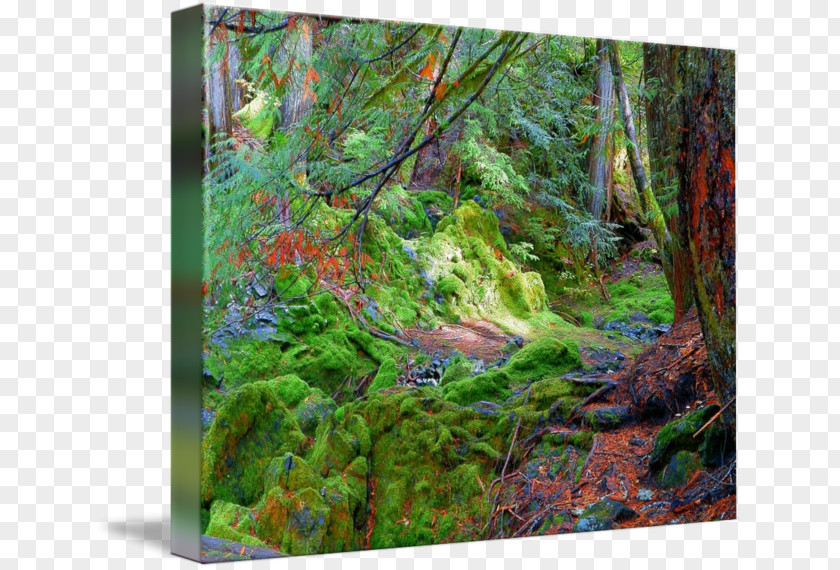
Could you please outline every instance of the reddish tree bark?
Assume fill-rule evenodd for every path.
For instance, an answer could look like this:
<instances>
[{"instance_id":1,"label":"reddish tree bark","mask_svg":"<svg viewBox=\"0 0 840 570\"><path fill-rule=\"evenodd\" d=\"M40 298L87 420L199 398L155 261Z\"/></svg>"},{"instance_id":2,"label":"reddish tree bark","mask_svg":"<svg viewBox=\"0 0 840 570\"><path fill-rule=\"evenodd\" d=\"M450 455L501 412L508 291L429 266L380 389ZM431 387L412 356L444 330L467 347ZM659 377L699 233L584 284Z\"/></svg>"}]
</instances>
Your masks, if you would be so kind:
<instances>
[{"instance_id":1,"label":"reddish tree bark","mask_svg":"<svg viewBox=\"0 0 840 570\"><path fill-rule=\"evenodd\" d=\"M679 237L682 247L690 252L696 305L707 348L716 389L722 406L735 396L736 346L735 204L735 63L734 52L712 49L684 49L680 54L680 71L684 83L681 99L682 124L677 167L679 178ZM734 421L734 406L730 406L724 418L731 425Z\"/></svg>"}]
</instances>

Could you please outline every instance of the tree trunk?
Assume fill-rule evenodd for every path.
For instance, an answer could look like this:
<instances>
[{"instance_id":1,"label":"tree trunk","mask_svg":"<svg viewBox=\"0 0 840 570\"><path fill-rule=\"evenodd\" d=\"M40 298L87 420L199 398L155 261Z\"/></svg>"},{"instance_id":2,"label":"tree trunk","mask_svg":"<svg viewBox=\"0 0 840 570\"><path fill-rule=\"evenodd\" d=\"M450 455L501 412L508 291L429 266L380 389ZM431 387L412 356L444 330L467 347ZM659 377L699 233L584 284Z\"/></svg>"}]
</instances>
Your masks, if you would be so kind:
<instances>
[{"instance_id":1,"label":"tree trunk","mask_svg":"<svg viewBox=\"0 0 840 570\"><path fill-rule=\"evenodd\" d=\"M291 38L292 44L279 50L277 58L282 68L289 66L289 83L280 105L280 128L284 131L291 131L302 121L315 102L314 84L307 85L307 75L312 61L312 38L314 34L314 22L310 17L299 16L295 24L297 32ZM306 156L300 156L292 167L294 177L298 184L302 186L306 185ZM281 202L287 206L289 198L288 194L282 198Z\"/></svg>"},{"instance_id":2,"label":"tree trunk","mask_svg":"<svg viewBox=\"0 0 840 570\"><path fill-rule=\"evenodd\" d=\"M677 174L677 152L681 133L676 126L683 124L676 98L680 89L680 74L676 71L681 47L658 44L649 44L644 47L644 71L646 88L654 92L654 96L646 100L647 142L651 176L651 186L656 196L666 200L663 215L669 232L674 235L679 231L679 217L676 202ZM675 307L675 323L680 322L694 302L691 260L688 251L679 246L678 240L672 240L671 269L672 275L666 277L671 286Z\"/></svg>"},{"instance_id":3,"label":"tree trunk","mask_svg":"<svg viewBox=\"0 0 840 570\"><path fill-rule=\"evenodd\" d=\"M596 45L598 64L594 94L595 102L598 108L596 119L599 131L591 138L588 161L588 168L590 191L587 203L588 209L593 218L600 220L603 215L613 176L613 150L612 139L610 135L615 105L614 88L609 56L604 40L598 39ZM596 276L601 284L602 292L606 301L610 300L603 285L598 259L597 239L593 231L590 260Z\"/></svg>"},{"instance_id":4,"label":"tree trunk","mask_svg":"<svg viewBox=\"0 0 840 570\"><path fill-rule=\"evenodd\" d=\"M672 243L671 236L658 203L648 182L644 170L629 99L618 55L618 48L614 40L607 40L610 53L610 58L619 104L623 118L625 134L628 141L627 148L632 174L641 206L662 257L666 279L671 276L668 282L672 295L674 291L673 282L673 272L671 259Z\"/></svg>"},{"instance_id":5,"label":"tree trunk","mask_svg":"<svg viewBox=\"0 0 840 570\"><path fill-rule=\"evenodd\" d=\"M707 348L716 389L721 406L735 397L736 333L735 215L735 52L713 49L682 48L680 70L684 84L681 100L682 125L677 166L679 177L678 200L681 244L690 254L697 309ZM734 406L729 406L723 420L733 427L735 417Z\"/></svg>"},{"instance_id":6,"label":"tree trunk","mask_svg":"<svg viewBox=\"0 0 840 570\"><path fill-rule=\"evenodd\" d=\"M589 181L592 187L587 206L593 217L601 219L606 202L605 197L612 183L613 173L613 154L612 139L610 132L614 115L615 101L613 80L609 57L604 40L598 39L596 46L598 57L598 67L594 95L596 104L598 108L597 115L598 132L592 136L589 150L588 165Z\"/></svg>"},{"instance_id":7,"label":"tree trunk","mask_svg":"<svg viewBox=\"0 0 840 570\"><path fill-rule=\"evenodd\" d=\"M241 56L237 42L229 41L227 30L216 26L214 36L207 44L206 56L220 41L225 43L225 52L221 59L209 68L204 79L205 100L207 113L207 137L205 141L205 153L208 157L212 155L211 145L216 142L217 134L231 134L233 129L233 114L241 108L243 104L242 86L236 81L240 78L241 70ZM215 7L206 21L208 36L221 15L221 9Z\"/></svg>"}]
</instances>

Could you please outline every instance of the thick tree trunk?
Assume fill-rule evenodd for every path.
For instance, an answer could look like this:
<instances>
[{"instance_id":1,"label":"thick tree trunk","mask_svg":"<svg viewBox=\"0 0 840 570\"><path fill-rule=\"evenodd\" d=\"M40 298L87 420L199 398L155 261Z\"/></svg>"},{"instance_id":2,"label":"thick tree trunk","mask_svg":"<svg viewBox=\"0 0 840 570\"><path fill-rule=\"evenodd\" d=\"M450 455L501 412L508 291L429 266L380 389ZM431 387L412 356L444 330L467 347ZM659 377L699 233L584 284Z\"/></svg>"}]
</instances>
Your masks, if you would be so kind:
<instances>
[{"instance_id":1,"label":"thick tree trunk","mask_svg":"<svg viewBox=\"0 0 840 570\"><path fill-rule=\"evenodd\" d=\"M218 42L225 42L225 52L221 59L209 68L205 77L205 99L207 114L207 134L205 152L206 156L212 156L211 145L216 142L217 134L231 134L233 129L233 114L241 108L243 104L242 86L236 81L240 78L241 68L241 56L238 45L234 42L228 41L226 30L217 27L214 32L215 36L207 44L207 56ZM213 29L213 23L218 20L221 13L219 8L214 8L206 23L208 35Z\"/></svg>"},{"instance_id":2,"label":"thick tree trunk","mask_svg":"<svg viewBox=\"0 0 840 570\"><path fill-rule=\"evenodd\" d=\"M286 49L279 50L278 58L281 67L289 65L289 58L292 60L289 82L289 86L281 103L281 129L287 130L292 128L299 123L311 107L314 101L312 96L306 96L305 89L305 78L310 65L312 54L312 37L313 33L311 19L300 16L295 25L301 29L294 39L293 44Z\"/></svg>"},{"instance_id":3,"label":"thick tree trunk","mask_svg":"<svg viewBox=\"0 0 840 570\"><path fill-rule=\"evenodd\" d=\"M677 63L682 47L659 44L649 44L644 47L644 63L646 87L654 92L654 96L646 100L647 144L651 175L651 186L655 195L661 198L666 195L668 202L662 212L669 232L674 236L679 230L679 219L676 203L677 171L677 152L681 133L676 126L682 124L681 111L675 98L679 94L681 77L677 70ZM680 322L694 302L691 259L688 251L679 246L678 240L672 240L671 263L672 275L665 276L671 285L675 306L675 323Z\"/></svg>"},{"instance_id":4,"label":"thick tree trunk","mask_svg":"<svg viewBox=\"0 0 840 570\"><path fill-rule=\"evenodd\" d=\"M613 147L610 133L614 115L615 101L613 80L610 62L609 54L604 41L599 39L596 45L598 56L598 66L594 96L598 109L596 118L599 129L597 133L591 137L588 161L588 169L589 179L592 189L587 206L593 217L600 219L603 214L606 202L605 197L608 193L612 183L613 173Z\"/></svg>"},{"instance_id":5,"label":"thick tree trunk","mask_svg":"<svg viewBox=\"0 0 840 570\"><path fill-rule=\"evenodd\" d=\"M661 254L666 277L673 276L671 257L672 246L670 233L659 205L647 180L642 163L641 152L637 137L629 99L618 55L618 48L615 42L611 40L607 40L610 53L610 58L620 110L623 118L625 134L628 141L627 149L632 175L639 198L640 204ZM668 284L673 296L673 282L671 278Z\"/></svg>"},{"instance_id":6,"label":"thick tree trunk","mask_svg":"<svg viewBox=\"0 0 840 570\"><path fill-rule=\"evenodd\" d=\"M682 125L677 168L679 175L678 199L680 216L679 238L683 247L690 252L697 310L707 347L715 385L722 406L735 397L736 353L735 194L735 52L721 50L692 48L682 50L680 71L683 75L684 86L681 99ZM730 406L723 418L731 426L734 422L734 406Z\"/></svg>"}]
</instances>

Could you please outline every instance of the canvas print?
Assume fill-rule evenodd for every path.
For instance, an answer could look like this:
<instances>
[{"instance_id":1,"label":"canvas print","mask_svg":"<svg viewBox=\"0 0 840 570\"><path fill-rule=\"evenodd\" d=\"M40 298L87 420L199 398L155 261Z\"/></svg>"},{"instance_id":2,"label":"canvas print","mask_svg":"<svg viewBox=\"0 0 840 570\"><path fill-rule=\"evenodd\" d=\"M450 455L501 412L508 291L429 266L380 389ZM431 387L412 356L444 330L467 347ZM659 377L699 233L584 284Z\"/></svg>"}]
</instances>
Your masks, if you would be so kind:
<instances>
[{"instance_id":1,"label":"canvas print","mask_svg":"<svg viewBox=\"0 0 840 570\"><path fill-rule=\"evenodd\" d=\"M735 53L723 50L219 7L202 8L202 200L200 520L201 560L213 561L337 552L731 519L735 517Z\"/></svg>"}]
</instances>

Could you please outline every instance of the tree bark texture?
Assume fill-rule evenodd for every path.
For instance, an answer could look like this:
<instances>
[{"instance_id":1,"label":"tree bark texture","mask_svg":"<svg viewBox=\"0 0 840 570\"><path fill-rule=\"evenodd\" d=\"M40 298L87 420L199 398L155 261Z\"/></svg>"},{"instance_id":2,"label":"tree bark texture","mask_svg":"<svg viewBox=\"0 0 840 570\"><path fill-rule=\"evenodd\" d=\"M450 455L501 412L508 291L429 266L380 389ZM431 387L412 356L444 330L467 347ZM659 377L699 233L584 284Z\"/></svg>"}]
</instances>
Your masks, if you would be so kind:
<instances>
[{"instance_id":1,"label":"tree bark texture","mask_svg":"<svg viewBox=\"0 0 840 570\"><path fill-rule=\"evenodd\" d=\"M613 80L609 55L605 41L599 39L596 44L598 63L594 96L594 101L598 108L597 115L598 132L592 136L589 150L588 165L589 181L592 187L588 203L588 211L596 218L601 218L604 212L604 207L609 202L605 199L612 184L613 172L613 156L614 152L611 134L611 128L614 116L615 101Z\"/></svg>"},{"instance_id":2,"label":"tree bark texture","mask_svg":"<svg viewBox=\"0 0 840 570\"><path fill-rule=\"evenodd\" d=\"M647 88L653 91L654 95L646 100L647 142L651 176L651 186L656 196L674 195L665 206L663 215L669 232L675 236L679 229L679 217L676 202L677 172L677 154L680 138L680 131L677 126L683 124L678 101L681 79L676 66L683 47L658 44L649 44L644 47L644 74ZM672 240L671 263L672 274L666 277L670 285L675 305L675 323L679 323L694 303L694 298L691 261L688 251L680 246L678 240Z\"/></svg>"},{"instance_id":3,"label":"tree bark texture","mask_svg":"<svg viewBox=\"0 0 840 570\"><path fill-rule=\"evenodd\" d=\"M715 49L684 49L681 54L680 72L684 83L681 100L682 125L677 166L679 177L678 197L680 221L679 238L683 247L690 253L697 310L707 347L715 385L722 406L735 397L736 365L735 176L735 52ZM729 406L723 420L732 425L735 419L734 406Z\"/></svg>"}]
</instances>

